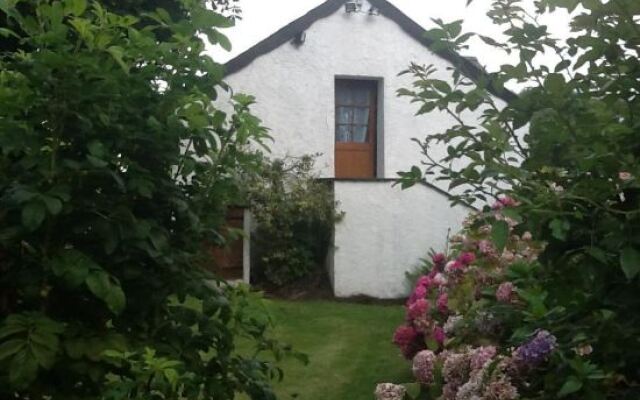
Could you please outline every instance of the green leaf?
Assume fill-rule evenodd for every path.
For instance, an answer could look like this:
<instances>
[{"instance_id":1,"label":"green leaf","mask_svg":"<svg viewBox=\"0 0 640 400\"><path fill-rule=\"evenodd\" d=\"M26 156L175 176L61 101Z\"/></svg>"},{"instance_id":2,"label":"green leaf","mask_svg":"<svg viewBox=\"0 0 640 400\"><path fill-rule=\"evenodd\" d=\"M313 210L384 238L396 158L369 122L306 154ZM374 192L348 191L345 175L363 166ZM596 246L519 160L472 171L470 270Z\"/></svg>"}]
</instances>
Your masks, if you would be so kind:
<instances>
[{"instance_id":1,"label":"green leaf","mask_svg":"<svg viewBox=\"0 0 640 400\"><path fill-rule=\"evenodd\" d=\"M46 369L50 369L54 365L56 357L56 350L38 343L32 342L29 347L34 357L37 361L39 365Z\"/></svg>"},{"instance_id":2,"label":"green leaf","mask_svg":"<svg viewBox=\"0 0 640 400\"><path fill-rule=\"evenodd\" d=\"M19 39L21 37L18 35L13 31L7 28L1 27L0 28L0 36L5 37L13 36L14 37Z\"/></svg>"},{"instance_id":3,"label":"green leaf","mask_svg":"<svg viewBox=\"0 0 640 400\"><path fill-rule=\"evenodd\" d=\"M501 210L501 212L504 216L509 218L513 220L518 223L522 223L523 219L519 211L513 208L505 208Z\"/></svg>"},{"instance_id":4,"label":"green leaf","mask_svg":"<svg viewBox=\"0 0 640 400\"><path fill-rule=\"evenodd\" d=\"M118 46L112 46L107 49L107 51L120 66L125 73L129 75L129 66L125 63L123 59L124 55L124 49Z\"/></svg>"},{"instance_id":5,"label":"green leaf","mask_svg":"<svg viewBox=\"0 0 640 400\"><path fill-rule=\"evenodd\" d=\"M59 255L55 257L47 264L55 275L61 278L72 287L76 287L82 285L85 281L91 268L95 268L96 264L85 255L77 250L72 249L66 250Z\"/></svg>"},{"instance_id":6,"label":"green leaf","mask_svg":"<svg viewBox=\"0 0 640 400\"><path fill-rule=\"evenodd\" d=\"M0 329L0 339L3 339L7 337L12 336L18 333L22 333L26 331L27 327L26 326L16 325L10 325L9 323L5 322L4 326Z\"/></svg>"},{"instance_id":7,"label":"green leaf","mask_svg":"<svg viewBox=\"0 0 640 400\"><path fill-rule=\"evenodd\" d=\"M566 85L566 82L562 74L557 73L549 74L545 80L544 85L545 89L554 94L562 93Z\"/></svg>"},{"instance_id":8,"label":"green leaf","mask_svg":"<svg viewBox=\"0 0 640 400\"><path fill-rule=\"evenodd\" d=\"M228 37L220 32L216 32L216 35L215 35L217 43L225 50L227 51L231 51L232 49L232 45Z\"/></svg>"},{"instance_id":9,"label":"green leaf","mask_svg":"<svg viewBox=\"0 0 640 400\"><path fill-rule=\"evenodd\" d=\"M624 272L626 277L630 280L636 277L640 271L640 251L639 251L632 247L625 247L622 251L620 256L620 260L621 266Z\"/></svg>"},{"instance_id":10,"label":"green leaf","mask_svg":"<svg viewBox=\"0 0 640 400\"><path fill-rule=\"evenodd\" d=\"M104 301L108 308L115 314L119 314L124 310L126 303L125 295L119 284L108 274L102 270L91 270L86 280L86 283L90 291L98 298Z\"/></svg>"},{"instance_id":11,"label":"green leaf","mask_svg":"<svg viewBox=\"0 0 640 400\"><path fill-rule=\"evenodd\" d=\"M47 196L43 196L41 197L45 204L48 210L52 215L56 215L60 213L62 209L63 206L62 201L54 197Z\"/></svg>"},{"instance_id":12,"label":"green leaf","mask_svg":"<svg viewBox=\"0 0 640 400\"><path fill-rule=\"evenodd\" d=\"M90 164L95 167L98 168L103 168L109 165L106 161L105 161L92 155L88 154L86 157Z\"/></svg>"},{"instance_id":13,"label":"green leaf","mask_svg":"<svg viewBox=\"0 0 640 400\"><path fill-rule=\"evenodd\" d=\"M564 70L568 68L571 64L571 61L569 60L564 60L559 63L556 66L554 70L555 72L559 72Z\"/></svg>"},{"instance_id":14,"label":"green leaf","mask_svg":"<svg viewBox=\"0 0 640 400\"><path fill-rule=\"evenodd\" d=\"M86 0L65 0L64 5L64 9L66 14L70 14L78 16L84 13L87 7L87 3Z\"/></svg>"},{"instance_id":15,"label":"green leaf","mask_svg":"<svg viewBox=\"0 0 640 400\"><path fill-rule=\"evenodd\" d=\"M418 383L408 383L402 385L406 390L407 394L409 395L411 399L417 399L421 392L421 385Z\"/></svg>"},{"instance_id":16,"label":"green leaf","mask_svg":"<svg viewBox=\"0 0 640 400\"><path fill-rule=\"evenodd\" d=\"M578 391L582 388L583 384L578 378L574 376L570 376L566 382L563 385L557 394L559 398L560 397L564 397L570 394L574 393Z\"/></svg>"},{"instance_id":17,"label":"green leaf","mask_svg":"<svg viewBox=\"0 0 640 400\"><path fill-rule=\"evenodd\" d=\"M27 343L25 339L21 338L19 339L15 339L9 340L0 344L0 361L4 360L10 357L19 352L26 347Z\"/></svg>"},{"instance_id":18,"label":"green leaf","mask_svg":"<svg viewBox=\"0 0 640 400\"><path fill-rule=\"evenodd\" d=\"M501 220L497 220L492 224L491 237L493 243L499 252L502 252L505 247L506 246L509 234L509 227L506 221Z\"/></svg>"},{"instance_id":19,"label":"green leaf","mask_svg":"<svg viewBox=\"0 0 640 400\"><path fill-rule=\"evenodd\" d=\"M9 380L11 383L19 388L26 388L36 379L38 370L38 361L31 352L31 351L26 348L22 351L18 352L12 361L10 365Z\"/></svg>"},{"instance_id":20,"label":"green leaf","mask_svg":"<svg viewBox=\"0 0 640 400\"><path fill-rule=\"evenodd\" d=\"M46 213L45 206L39 201L34 201L27 204L22 210L22 222L23 226L32 231L37 229L41 225L45 218Z\"/></svg>"},{"instance_id":21,"label":"green leaf","mask_svg":"<svg viewBox=\"0 0 640 400\"><path fill-rule=\"evenodd\" d=\"M553 219L549 224L549 228L551 229L553 237L561 241L565 241L567 238L567 234L571 226L569 222L565 220L557 219Z\"/></svg>"}]
</instances>

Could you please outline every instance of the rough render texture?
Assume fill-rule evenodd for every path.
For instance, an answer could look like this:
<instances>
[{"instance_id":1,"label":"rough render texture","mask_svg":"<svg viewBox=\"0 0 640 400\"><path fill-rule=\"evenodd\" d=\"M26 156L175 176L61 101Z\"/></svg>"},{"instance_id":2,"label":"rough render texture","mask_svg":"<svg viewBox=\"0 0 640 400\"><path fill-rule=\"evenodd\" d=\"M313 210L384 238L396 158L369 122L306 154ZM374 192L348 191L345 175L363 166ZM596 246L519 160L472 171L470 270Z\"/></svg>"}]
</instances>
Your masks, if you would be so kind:
<instances>
[{"instance_id":1,"label":"rough render texture","mask_svg":"<svg viewBox=\"0 0 640 400\"><path fill-rule=\"evenodd\" d=\"M340 297L366 295L381 298L398 298L407 294L405 272L414 270L419 263L419 259L426 257L429 249L443 250L449 229L457 230L470 210L465 207L451 208L439 192L421 184L409 190L404 191L388 182L335 182L335 195L340 204L340 209L345 211L345 218L336 225L335 235L334 264L335 271L334 286L335 294Z\"/></svg>"},{"instance_id":2,"label":"rough render texture","mask_svg":"<svg viewBox=\"0 0 640 400\"><path fill-rule=\"evenodd\" d=\"M274 157L322 153L316 165L322 178L334 177L334 82L336 77L358 77L382 79L383 111L383 126L382 167L377 178L397 178L397 171L406 170L422 161L419 148L411 139L442 131L456 122L443 112L416 117L417 106L396 95L397 89L411 86L412 77L408 75L398 76L412 62L435 65L438 69L435 78L450 79L449 63L431 52L420 43L406 34L396 23L383 16L371 16L364 14L347 14L341 9L328 17L317 21L307 30L305 43L299 46L288 43L254 60L250 65L228 77L227 81L236 92L245 92L256 96L258 103L253 109L271 131L275 141L271 146ZM387 183L337 183L336 194L347 214L344 224L337 229L335 244L337 248L332 264L332 278L337 296L364 294L379 297L397 297L403 294L404 271L413 265L431 248L442 248L448 228L456 229L467 210L449 209L447 197L437 191L423 187L401 194ZM467 118L474 121L480 114L468 114ZM437 149L444 156L445 148Z\"/></svg>"}]
</instances>

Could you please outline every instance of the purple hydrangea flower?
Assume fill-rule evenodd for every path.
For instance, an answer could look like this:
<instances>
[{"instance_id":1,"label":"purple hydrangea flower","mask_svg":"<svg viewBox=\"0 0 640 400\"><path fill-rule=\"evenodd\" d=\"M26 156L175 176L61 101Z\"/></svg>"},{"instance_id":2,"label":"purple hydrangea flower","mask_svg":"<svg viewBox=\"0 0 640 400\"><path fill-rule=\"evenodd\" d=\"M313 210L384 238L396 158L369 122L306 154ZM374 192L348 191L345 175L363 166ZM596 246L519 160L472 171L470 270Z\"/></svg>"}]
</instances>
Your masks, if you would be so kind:
<instances>
[{"instance_id":1,"label":"purple hydrangea flower","mask_svg":"<svg viewBox=\"0 0 640 400\"><path fill-rule=\"evenodd\" d=\"M549 332L545 330L539 330L532 339L525 343L515 350L514 355L514 360L518 366L525 367L534 367L540 364L547 359L550 354L554 351L557 346L557 339Z\"/></svg>"}]
</instances>

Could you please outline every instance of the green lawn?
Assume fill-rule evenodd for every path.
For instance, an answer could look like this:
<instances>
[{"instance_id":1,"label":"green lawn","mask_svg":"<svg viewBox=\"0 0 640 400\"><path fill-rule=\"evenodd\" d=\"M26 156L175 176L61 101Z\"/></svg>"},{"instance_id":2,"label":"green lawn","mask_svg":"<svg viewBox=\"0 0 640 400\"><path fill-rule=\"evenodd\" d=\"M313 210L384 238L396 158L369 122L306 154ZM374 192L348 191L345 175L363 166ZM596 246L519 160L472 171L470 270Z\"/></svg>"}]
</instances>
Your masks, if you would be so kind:
<instances>
[{"instance_id":1,"label":"green lawn","mask_svg":"<svg viewBox=\"0 0 640 400\"><path fill-rule=\"evenodd\" d=\"M373 392L376 384L382 382L408 382L411 378L409 366L390 340L395 329L403 320L403 311L401 306L362 305L320 301L290 302L288 301L266 300L267 307L277 325L275 334L279 340L293 345L295 349L307 354L311 362L306 366L295 360L287 360L280 366L284 369L285 377L282 382L275 384L279 399L324 400L373 400Z\"/></svg>"}]
</instances>

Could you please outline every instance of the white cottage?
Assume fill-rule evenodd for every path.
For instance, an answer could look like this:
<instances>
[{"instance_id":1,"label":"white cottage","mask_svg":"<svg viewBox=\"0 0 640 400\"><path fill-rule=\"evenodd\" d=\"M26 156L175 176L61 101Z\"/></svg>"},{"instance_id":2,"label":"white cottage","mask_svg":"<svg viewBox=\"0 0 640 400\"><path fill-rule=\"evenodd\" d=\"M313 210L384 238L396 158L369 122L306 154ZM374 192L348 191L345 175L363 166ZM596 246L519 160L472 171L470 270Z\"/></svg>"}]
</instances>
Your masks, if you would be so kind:
<instances>
[{"instance_id":1,"label":"white cottage","mask_svg":"<svg viewBox=\"0 0 640 400\"><path fill-rule=\"evenodd\" d=\"M413 269L429 248L443 249L449 229L456 231L470 210L462 206L451 207L445 186L423 185L404 191L392 184L398 173L420 163L422 159L419 148L411 139L451 126L455 122L444 113L415 117L416 106L396 96L397 89L411 86L412 76L397 76L412 62L436 65L440 79L449 79L451 65L461 65L466 75L476 79L484 73L477 63L451 53L435 53L429 50L429 42L424 37L424 29L386 0L353 1L329 0L251 48L226 64L226 80L236 91L254 94L259 102L253 110L273 132L275 139L272 149L274 156L321 153L317 166L320 177L332 180L335 196L346 216L335 228L334 247L327 262L334 291L338 297L365 295L381 298L397 298L406 294L405 272ZM478 118L470 112L468 118ZM507 98L507 93L496 96Z\"/></svg>"}]
</instances>

